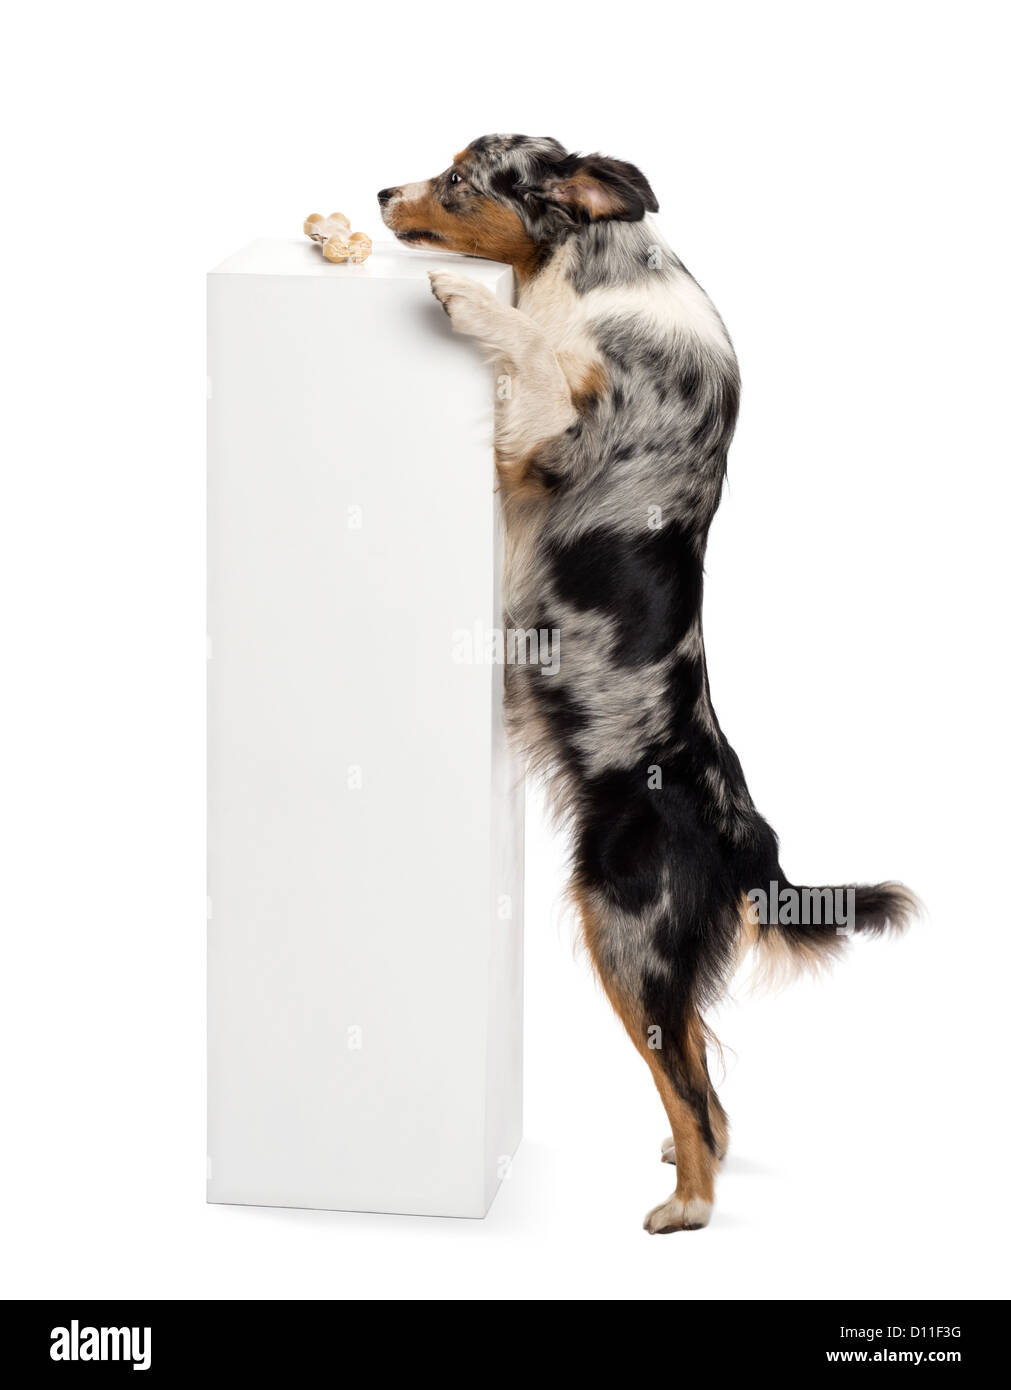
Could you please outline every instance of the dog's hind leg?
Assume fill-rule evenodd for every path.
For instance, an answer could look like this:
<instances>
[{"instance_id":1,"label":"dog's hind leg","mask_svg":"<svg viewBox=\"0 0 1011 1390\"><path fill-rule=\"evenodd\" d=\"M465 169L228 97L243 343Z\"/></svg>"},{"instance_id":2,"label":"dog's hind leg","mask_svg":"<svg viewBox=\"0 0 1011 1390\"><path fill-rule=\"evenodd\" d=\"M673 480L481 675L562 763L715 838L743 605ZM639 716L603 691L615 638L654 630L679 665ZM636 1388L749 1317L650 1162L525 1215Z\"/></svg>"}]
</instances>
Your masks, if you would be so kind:
<instances>
[{"instance_id":1,"label":"dog's hind leg","mask_svg":"<svg viewBox=\"0 0 1011 1390\"><path fill-rule=\"evenodd\" d=\"M709 1123L712 1131L717 1159L721 1162L725 1158L729 1145L729 1122L727 1114L710 1082L708 1096ZM673 1133L661 1140L661 1161L672 1165L676 1165L676 1153Z\"/></svg>"},{"instance_id":2,"label":"dog's hind leg","mask_svg":"<svg viewBox=\"0 0 1011 1390\"><path fill-rule=\"evenodd\" d=\"M720 1145L717 1130L726 1138L725 1117L721 1106L715 1115L709 1103L712 1090L705 1072L703 1031L697 1015L686 1023L676 1037L664 1037L660 1046L644 1053L671 1125L673 1149L677 1164L677 1182L675 1192L647 1214L643 1227L651 1233L665 1233L685 1229L696 1229L708 1223L715 1195L715 1177L718 1169Z\"/></svg>"},{"instance_id":3,"label":"dog's hind leg","mask_svg":"<svg viewBox=\"0 0 1011 1390\"><path fill-rule=\"evenodd\" d=\"M652 1234L697 1229L709 1223L720 1153L726 1141L726 1117L718 1101L711 1107L712 1088L708 1076L705 1053L706 1033L697 1010L691 1003L679 1011L664 1008L663 1017L653 1017L649 1002L656 989L647 987L650 969L646 931L641 933L625 913L612 921L607 910L577 892L586 944L603 987L631 1039L649 1067L670 1124L677 1165L676 1191L647 1215L644 1225Z\"/></svg>"}]
</instances>

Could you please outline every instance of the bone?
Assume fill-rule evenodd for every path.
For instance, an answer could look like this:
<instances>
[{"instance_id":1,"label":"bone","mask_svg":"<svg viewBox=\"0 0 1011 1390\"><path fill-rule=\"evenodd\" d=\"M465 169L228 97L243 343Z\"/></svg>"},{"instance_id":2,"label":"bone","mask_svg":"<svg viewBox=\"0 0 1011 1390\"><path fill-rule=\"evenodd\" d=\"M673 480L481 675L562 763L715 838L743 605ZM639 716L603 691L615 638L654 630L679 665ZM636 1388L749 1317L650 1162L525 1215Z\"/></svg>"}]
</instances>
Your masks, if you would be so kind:
<instances>
[{"instance_id":1,"label":"bone","mask_svg":"<svg viewBox=\"0 0 1011 1390\"><path fill-rule=\"evenodd\" d=\"M323 244L323 252L324 258L331 262L340 263L346 262L350 257L351 251L349 242L343 235L331 235Z\"/></svg>"},{"instance_id":2,"label":"bone","mask_svg":"<svg viewBox=\"0 0 1011 1390\"><path fill-rule=\"evenodd\" d=\"M337 212L325 217L317 213L311 214L306 220L303 227L304 232L314 240L323 243L332 236L341 235L347 238L350 233L350 222L344 214Z\"/></svg>"},{"instance_id":3,"label":"bone","mask_svg":"<svg viewBox=\"0 0 1011 1390\"><path fill-rule=\"evenodd\" d=\"M355 232L348 238L349 258L354 264L361 264L368 258L372 251L372 242L368 235L362 232Z\"/></svg>"},{"instance_id":4,"label":"bone","mask_svg":"<svg viewBox=\"0 0 1011 1390\"><path fill-rule=\"evenodd\" d=\"M365 232L351 232L349 219L341 212L335 212L326 217L316 212L308 216L303 225L303 232L321 247L325 259L334 263L345 263L349 261L355 264L362 264L372 253L372 241Z\"/></svg>"}]
</instances>

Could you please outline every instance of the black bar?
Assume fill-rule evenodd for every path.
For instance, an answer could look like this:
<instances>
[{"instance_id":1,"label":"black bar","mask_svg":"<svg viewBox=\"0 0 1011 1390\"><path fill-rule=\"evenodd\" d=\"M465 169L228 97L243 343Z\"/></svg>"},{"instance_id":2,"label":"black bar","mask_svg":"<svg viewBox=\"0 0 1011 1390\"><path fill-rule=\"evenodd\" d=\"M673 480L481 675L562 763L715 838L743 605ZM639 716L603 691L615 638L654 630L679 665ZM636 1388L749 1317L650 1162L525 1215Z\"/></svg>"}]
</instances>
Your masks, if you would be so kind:
<instances>
[{"instance_id":1,"label":"black bar","mask_svg":"<svg viewBox=\"0 0 1011 1390\"><path fill-rule=\"evenodd\" d=\"M478 1388L487 1376L567 1377L584 1366L603 1375L614 1356L624 1379L656 1369L674 1376L696 1365L712 1374L821 1370L841 1378L894 1368L950 1374L1001 1366L1007 1302L663 1301L609 1303L603 1315L597 1303L560 1300L514 1305L478 1300L465 1304L430 1301L11 1301L2 1310L6 1368L25 1372L11 1383L30 1385L39 1379L72 1385L80 1379L123 1378L142 1386L153 1380L183 1385L187 1373L284 1375L286 1384L301 1385L325 1376L332 1385L353 1374L387 1382L393 1374L420 1379L466 1374ZM95 1350L104 1360L84 1359Z\"/></svg>"}]
</instances>

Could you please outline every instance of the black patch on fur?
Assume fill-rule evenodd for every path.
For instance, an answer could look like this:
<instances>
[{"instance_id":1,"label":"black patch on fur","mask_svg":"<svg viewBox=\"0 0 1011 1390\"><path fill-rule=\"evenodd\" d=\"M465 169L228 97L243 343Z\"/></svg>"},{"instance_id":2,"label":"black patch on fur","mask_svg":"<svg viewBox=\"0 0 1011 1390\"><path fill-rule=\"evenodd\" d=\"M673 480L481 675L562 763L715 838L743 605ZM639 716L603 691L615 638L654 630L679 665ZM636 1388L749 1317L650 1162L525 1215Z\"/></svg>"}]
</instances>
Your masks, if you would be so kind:
<instances>
[{"instance_id":1,"label":"black patch on fur","mask_svg":"<svg viewBox=\"0 0 1011 1390\"><path fill-rule=\"evenodd\" d=\"M621 625L618 647L611 656L625 665L640 665L660 661L684 637L701 608L702 566L688 536L677 522L670 520L661 530L634 536L602 529L586 533L567 544L556 544L552 550L554 587L561 599L582 610L597 610L615 617Z\"/></svg>"}]
</instances>

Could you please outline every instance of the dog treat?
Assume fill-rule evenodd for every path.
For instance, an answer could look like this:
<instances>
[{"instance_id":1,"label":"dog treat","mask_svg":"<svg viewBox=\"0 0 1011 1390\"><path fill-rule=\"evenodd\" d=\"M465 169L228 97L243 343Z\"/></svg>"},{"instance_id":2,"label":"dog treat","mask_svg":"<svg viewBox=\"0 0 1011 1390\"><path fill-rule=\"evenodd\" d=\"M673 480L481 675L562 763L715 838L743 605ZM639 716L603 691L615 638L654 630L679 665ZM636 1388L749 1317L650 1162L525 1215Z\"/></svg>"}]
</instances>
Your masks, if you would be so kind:
<instances>
[{"instance_id":1,"label":"dog treat","mask_svg":"<svg viewBox=\"0 0 1011 1390\"><path fill-rule=\"evenodd\" d=\"M351 252L349 241L342 235L336 234L327 238L322 247L324 258L331 262L342 263L349 259Z\"/></svg>"},{"instance_id":2,"label":"dog treat","mask_svg":"<svg viewBox=\"0 0 1011 1390\"><path fill-rule=\"evenodd\" d=\"M308 216L303 225L303 232L321 247L325 259L334 263L344 263L350 261L355 264L362 264L372 252L372 242L368 235L362 232L352 233L348 218L340 212L333 212L327 218L316 212Z\"/></svg>"},{"instance_id":3,"label":"dog treat","mask_svg":"<svg viewBox=\"0 0 1011 1390\"><path fill-rule=\"evenodd\" d=\"M325 217L317 213L311 214L306 220L303 227L304 233L322 244L331 236L341 234L347 237L350 233L350 222L344 214L337 212Z\"/></svg>"},{"instance_id":4,"label":"dog treat","mask_svg":"<svg viewBox=\"0 0 1011 1390\"><path fill-rule=\"evenodd\" d=\"M363 263L372 252L372 243L370 237L364 232L355 232L348 238L349 256L350 260L356 264Z\"/></svg>"}]
</instances>

